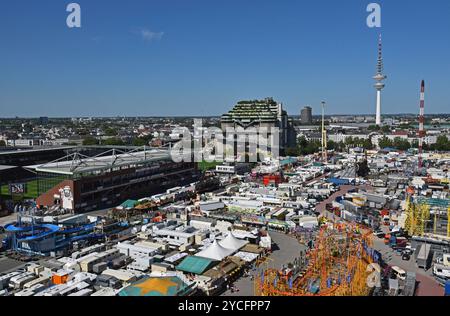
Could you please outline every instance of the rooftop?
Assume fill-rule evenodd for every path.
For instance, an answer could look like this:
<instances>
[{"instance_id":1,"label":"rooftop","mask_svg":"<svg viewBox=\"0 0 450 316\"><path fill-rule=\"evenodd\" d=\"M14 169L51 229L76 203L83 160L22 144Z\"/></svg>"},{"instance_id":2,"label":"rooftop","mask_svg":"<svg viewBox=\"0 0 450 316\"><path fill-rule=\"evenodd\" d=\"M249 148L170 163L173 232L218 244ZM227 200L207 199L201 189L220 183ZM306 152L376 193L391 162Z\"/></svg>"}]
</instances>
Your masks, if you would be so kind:
<instances>
[{"instance_id":1,"label":"rooftop","mask_svg":"<svg viewBox=\"0 0 450 316\"><path fill-rule=\"evenodd\" d=\"M91 157L78 153L74 153L49 163L38 165L27 166L26 168L37 172L58 174L72 176L77 174L98 173L113 169L126 168L149 164L152 162L170 159L170 152L166 149L155 149L143 147L130 152L125 152L116 149L112 149L93 157Z\"/></svg>"}]
</instances>

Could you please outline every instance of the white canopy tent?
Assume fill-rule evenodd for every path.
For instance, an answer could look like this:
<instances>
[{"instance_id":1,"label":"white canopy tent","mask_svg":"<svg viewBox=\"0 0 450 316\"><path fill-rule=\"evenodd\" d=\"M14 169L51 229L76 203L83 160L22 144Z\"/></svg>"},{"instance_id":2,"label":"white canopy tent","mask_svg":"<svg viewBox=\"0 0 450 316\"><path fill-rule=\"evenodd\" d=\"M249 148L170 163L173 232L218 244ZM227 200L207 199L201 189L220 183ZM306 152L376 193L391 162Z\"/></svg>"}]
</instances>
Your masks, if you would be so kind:
<instances>
[{"instance_id":1,"label":"white canopy tent","mask_svg":"<svg viewBox=\"0 0 450 316\"><path fill-rule=\"evenodd\" d=\"M248 241L239 239L234 236L232 232L228 232L230 233L222 240L219 243L222 247L234 250L235 251L237 251L249 243Z\"/></svg>"},{"instance_id":2,"label":"white canopy tent","mask_svg":"<svg viewBox=\"0 0 450 316\"><path fill-rule=\"evenodd\" d=\"M222 246L215 240L210 246L196 254L195 256L206 258L219 261L223 260L225 257L229 256L237 250L226 248Z\"/></svg>"}]
</instances>

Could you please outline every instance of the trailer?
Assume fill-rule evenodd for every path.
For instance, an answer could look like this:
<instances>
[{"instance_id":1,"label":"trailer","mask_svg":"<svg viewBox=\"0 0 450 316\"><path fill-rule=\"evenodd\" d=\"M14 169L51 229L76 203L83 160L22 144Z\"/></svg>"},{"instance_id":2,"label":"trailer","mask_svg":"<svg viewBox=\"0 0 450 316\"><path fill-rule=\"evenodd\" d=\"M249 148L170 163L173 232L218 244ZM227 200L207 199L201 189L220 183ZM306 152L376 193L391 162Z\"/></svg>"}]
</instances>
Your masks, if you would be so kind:
<instances>
[{"instance_id":1,"label":"trailer","mask_svg":"<svg viewBox=\"0 0 450 316\"><path fill-rule=\"evenodd\" d=\"M8 288L9 282L11 279L12 278L19 275L21 273L19 272L11 272L11 273L0 276L0 290L3 290Z\"/></svg>"},{"instance_id":2,"label":"trailer","mask_svg":"<svg viewBox=\"0 0 450 316\"><path fill-rule=\"evenodd\" d=\"M431 249L431 245L429 244L422 244L419 248L418 250L416 259L416 263L419 268L428 269L432 252Z\"/></svg>"},{"instance_id":3,"label":"trailer","mask_svg":"<svg viewBox=\"0 0 450 316\"><path fill-rule=\"evenodd\" d=\"M23 289L23 286L27 283L35 279L36 279L36 277L33 273L27 272L20 274L11 278L9 282L9 287L16 290L21 289Z\"/></svg>"}]
</instances>

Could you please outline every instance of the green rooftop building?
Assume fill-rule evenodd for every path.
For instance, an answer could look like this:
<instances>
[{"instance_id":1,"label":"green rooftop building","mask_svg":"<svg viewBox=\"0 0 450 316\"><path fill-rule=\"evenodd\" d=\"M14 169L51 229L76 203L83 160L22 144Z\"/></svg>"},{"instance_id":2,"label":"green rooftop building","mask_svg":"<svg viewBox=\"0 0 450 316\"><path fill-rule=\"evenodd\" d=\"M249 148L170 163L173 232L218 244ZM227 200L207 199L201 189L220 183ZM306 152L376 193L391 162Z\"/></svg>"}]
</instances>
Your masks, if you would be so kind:
<instances>
[{"instance_id":1,"label":"green rooftop building","mask_svg":"<svg viewBox=\"0 0 450 316\"><path fill-rule=\"evenodd\" d=\"M221 117L221 127L224 132L231 128L237 131L242 130L245 134L245 131L254 128L259 132L261 128L266 128L270 131L271 128L279 128L279 140L280 154L283 154L285 149L290 147L294 147L296 143L296 135L292 119L288 117L287 112L283 108L282 104L274 101L273 98L267 98L263 100L241 101L236 104L233 109ZM267 137L273 137L270 133Z\"/></svg>"}]
</instances>

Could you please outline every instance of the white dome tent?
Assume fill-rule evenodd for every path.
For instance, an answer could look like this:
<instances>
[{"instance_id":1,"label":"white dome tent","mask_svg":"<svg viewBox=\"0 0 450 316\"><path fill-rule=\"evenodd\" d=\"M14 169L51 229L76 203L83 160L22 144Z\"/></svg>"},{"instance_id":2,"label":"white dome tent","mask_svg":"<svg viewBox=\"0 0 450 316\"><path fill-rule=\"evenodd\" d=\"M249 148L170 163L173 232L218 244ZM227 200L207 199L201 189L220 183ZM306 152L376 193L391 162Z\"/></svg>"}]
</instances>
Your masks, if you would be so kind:
<instances>
[{"instance_id":1,"label":"white dome tent","mask_svg":"<svg viewBox=\"0 0 450 316\"><path fill-rule=\"evenodd\" d=\"M232 249L232 250L237 251L243 247L247 244L248 244L248 241L244 240L241 240L235 237L231 231L230 231L228 235L222 240L219 243L222 247Z\"/></svg>"},{"instance_id":2,"label":"white dome tent","mask_svg":"<svg viewBox=\"0 0 450 316\"><path fill-rule=\"evenodd\" d=\"M235 252L235 250L223 247L215 240L209 247L198 253L194 256L206 258L219 261L223 260L226 257L230 255Z\"/></svg>"}]
</instances>

